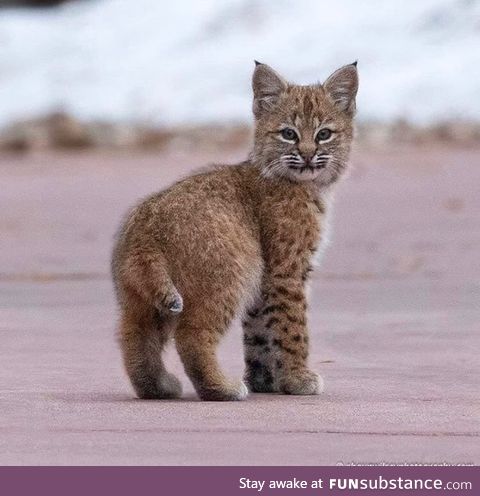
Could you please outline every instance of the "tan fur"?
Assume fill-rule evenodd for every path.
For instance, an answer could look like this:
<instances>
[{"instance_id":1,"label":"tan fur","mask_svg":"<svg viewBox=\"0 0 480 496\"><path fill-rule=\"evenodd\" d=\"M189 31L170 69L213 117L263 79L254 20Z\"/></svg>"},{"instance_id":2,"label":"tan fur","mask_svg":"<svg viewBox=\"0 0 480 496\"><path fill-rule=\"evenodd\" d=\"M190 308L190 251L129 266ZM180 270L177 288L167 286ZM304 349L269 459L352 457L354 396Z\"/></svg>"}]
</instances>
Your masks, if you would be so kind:
<instances>
[{"instance_id":1,"label":"tan fur","mask_svg":"<svg viewBox=\"0 0 480 496\"><path fill-rule=\"evenodd\" d=\"M121 312L120 336L125 365L137 395L142 398L172 398L181 395L180 382L165 370L161 355L168 338L173 335L182 362L200 397L206 400L236 400L245 398L247 390L243 382L228 380L220 369L216 356L217 344L235 316L243 315L246 368L245 379L251 391L279 391L292 394L317 394L321 389L321 379L307 367L308 351L305 286L313 256L324 238L324 222L327 206L326 193L344 171L350 149L357 80L356 65L346 66L332 75L324 85L296 86L286 82L268 66L257 63L253 78L254 110L256 122L254 147L250 159L238 165L216 167L188 178L145 200L129 214L119 233L112 260L112 271ZM322 144L313 140L316 129L325 127L335 130L333 139ZM293 125L300 135L298 143L285 142L280 129Z\"/></svg>"}]
</instances>

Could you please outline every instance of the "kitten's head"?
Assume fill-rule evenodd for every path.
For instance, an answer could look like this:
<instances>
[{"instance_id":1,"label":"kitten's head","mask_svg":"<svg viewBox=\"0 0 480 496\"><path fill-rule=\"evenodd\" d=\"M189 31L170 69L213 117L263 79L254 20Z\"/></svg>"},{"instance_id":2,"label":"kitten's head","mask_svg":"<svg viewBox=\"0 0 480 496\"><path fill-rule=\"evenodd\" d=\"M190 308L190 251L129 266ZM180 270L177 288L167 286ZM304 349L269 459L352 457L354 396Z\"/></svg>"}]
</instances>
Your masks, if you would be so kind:
<instances>
[{"instance_id":1,"label":"kitten's head","mask_svg":"<svg viewBox=\"0 0 480 496\"><path fill-rule=\"evenodd\" d=\"M326 187L338 179L346 167L353 135L353 119L355 112L355 99L358 87L358 77L356 63L345 66L337 70L322 84L303 86L290 84L271 68L267 65L256 62L252 83L254 95L253 108L255 119L255 140L253 154L253 160L260 166L265 177L286 177L295 181L315 181L319 186Z\"/></svg>"}]
</instances>

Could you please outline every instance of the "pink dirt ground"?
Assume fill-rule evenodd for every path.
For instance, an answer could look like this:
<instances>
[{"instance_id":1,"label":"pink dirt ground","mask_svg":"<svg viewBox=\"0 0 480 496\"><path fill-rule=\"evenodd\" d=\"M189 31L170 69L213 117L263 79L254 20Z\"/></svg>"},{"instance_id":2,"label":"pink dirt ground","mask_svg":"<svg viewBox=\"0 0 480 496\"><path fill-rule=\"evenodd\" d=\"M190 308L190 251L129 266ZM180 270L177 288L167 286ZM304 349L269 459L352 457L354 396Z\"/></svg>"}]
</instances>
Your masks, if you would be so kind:
<instances>
[{"instance_id":1,"label":"pink dirt ground","mask_svg":"<svg viewBox=\"0 0 480 496\"><path fill-rule=\"evenodd\" d=\"M167 153L124 153L40 154L0 157L0 464L274 464L285 465L390 462L480 463L480 262L480 149L418 148L406 147L382 151L362 150L355 152L351 176L338 188L331 246L313 280L310 314L312 340L311 363L325 378L326 391L316 398L253 394L243 403L204 403L197 401L173 350L168 353L169 366L182 377L186 397L177 401L136 401L123 371L114 332L116 312L108 270L112 236L126 208L147 193L163 187L203 163L243 157L242 151L201 153L197 160ZM231 376L242 375L241 334L236 323L223 344L220 357Z\"/></svg>"}]
</instances>

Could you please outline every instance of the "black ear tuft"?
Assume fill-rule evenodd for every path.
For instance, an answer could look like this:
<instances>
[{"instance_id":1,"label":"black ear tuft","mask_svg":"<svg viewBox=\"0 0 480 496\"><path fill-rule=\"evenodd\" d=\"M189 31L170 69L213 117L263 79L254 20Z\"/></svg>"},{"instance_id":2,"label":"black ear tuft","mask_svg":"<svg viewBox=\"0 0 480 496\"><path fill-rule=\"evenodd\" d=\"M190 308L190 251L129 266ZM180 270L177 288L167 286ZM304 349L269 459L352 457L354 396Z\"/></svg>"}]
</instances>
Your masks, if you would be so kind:
<instances>
[{"instance_id":1,"label":"black ear tuft","mask_svg":"<svg viewBox=\"0 0 480 496\"><path fill-rule=\"evenodd\" d=\"M256 60L254 60L255 66L263 65L262 64L262 63Z\"/></svg>"},{"instance_id":2,"label":"black ear tuft","mask_svg":"<svg viewBox=\"0 0 480 496\"><path fill-rule=\"evenodd\" d=\"M356 67L357 67L358 61L357 59L356 61L354 61L351 65L355 66Z\"/></svg>"}]
</instances>

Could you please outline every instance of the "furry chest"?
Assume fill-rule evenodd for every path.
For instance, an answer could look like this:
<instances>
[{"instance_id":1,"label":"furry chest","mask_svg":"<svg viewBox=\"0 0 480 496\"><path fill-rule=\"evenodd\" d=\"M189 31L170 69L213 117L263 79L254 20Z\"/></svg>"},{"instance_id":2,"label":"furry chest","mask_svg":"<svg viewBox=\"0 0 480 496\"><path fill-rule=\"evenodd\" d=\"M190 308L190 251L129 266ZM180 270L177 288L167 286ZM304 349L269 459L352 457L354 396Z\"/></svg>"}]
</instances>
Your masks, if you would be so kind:
<instances>
[{"instance_id":1,"label":"furry chest","mask_svg":"<svg viewBox=\"0 0 480 496\"><path fill-rule=\"evenodd\" d=\"M298 265L299 267L308 266L311 264L322 243L323 219L323 215L311 202L302 202L299 204L292 204L282 209L282 211L268 226L265 233L266 241L266 245L270 247L268 251L274 264L282 265L291 262L292 267Z\"/></svg>"},{"instance_id":2,"label":"furry chest","mask_svg":"<svg viewBox=\"0 0 480 496\"><path fill-rule=\"evenodd\" d=\"M310 266L317 266L320 262L322 256L328 241L329 223L325 204L318 200L316 200L307 204L300 222L299 236L298 238L300 243L303 238L304 242L303 244L306 251Z\"/></svg>"}]
</instances>

